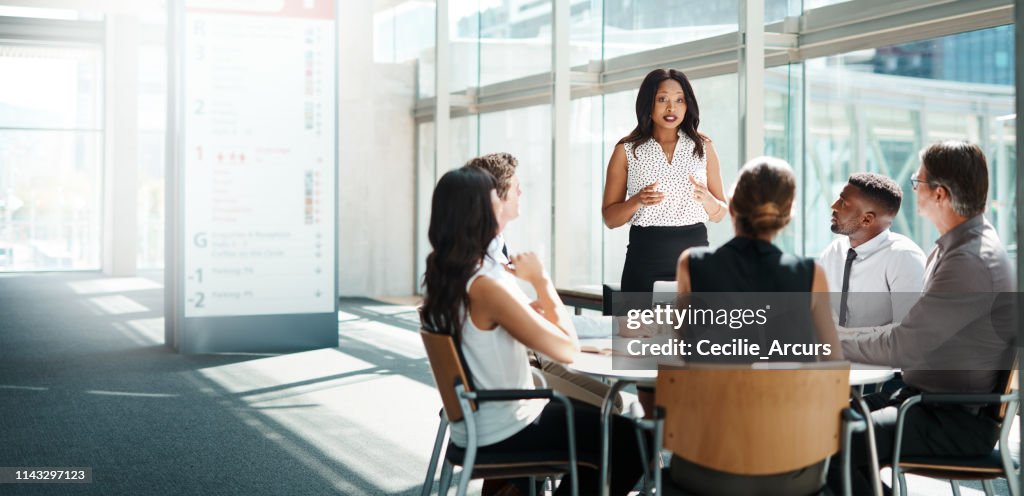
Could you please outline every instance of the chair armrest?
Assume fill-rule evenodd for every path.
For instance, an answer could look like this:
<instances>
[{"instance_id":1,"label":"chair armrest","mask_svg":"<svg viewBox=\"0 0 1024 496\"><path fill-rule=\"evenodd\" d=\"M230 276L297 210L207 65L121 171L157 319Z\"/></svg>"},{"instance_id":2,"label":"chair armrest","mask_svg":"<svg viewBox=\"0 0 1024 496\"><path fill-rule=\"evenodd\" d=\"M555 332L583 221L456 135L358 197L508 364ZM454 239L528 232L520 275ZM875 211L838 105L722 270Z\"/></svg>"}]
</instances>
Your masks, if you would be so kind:
<instances>
[{"instance_id":1,"label":"chair armrest","mask_svg":"<svg viewBox=\"0 0 1024 496\"><path fill-rule=\"evenodd\" d=\"M480 402L495 401L508 401L526 399L555 399L554 391L551 389L508 389L506 390L481 390L463 393L466 398Z\"/></svg>"},{"instance_id":2,"label":"chair armrest","mask_svg":"<svg viewBox=\"0 0 1024 496\"><path fill-rule=\"evenodd\" d=\"M1009 394L1003 395L992 393L920 393L921 398L920 403L925 404L996 404L1011 401L1017 399L1017 392L1015 391Z\"/></svg>"},{"instance_id":3,"label":"chair armrest","mask_svg":"<svg viewBox=\"0 0 1024 496\"><path fill-rule=\"evenodd\" d=\"M547 380L542 371L537 368L531 366L530 369L532 374L534 378L535 384L539 385L541 389L547 389L549 388Z\"/></svg>"},{"instance_id":4,"label":"chair armrest","mask_svg":"<svg viewBox=\"0 0 1024 496\"><path fill-rule=\"evenodd\" d=\"M578 487L576 437L573 406L568 397L551 389L523 389L464 391L457 387L458 394L465 399L479 402L494 401L507 401L525 399L547 399L560 402L564 405L567 437L568 459L570 470L569 477L573 488ZM574 489L573 494L578 494Z\"/></svg>"},{"instance_id":5,"label":"chair armrest","mask_svg":"<svg viewBox=\"0 0 1024 496\"><path fill-rule=\"evenodd\" d=\"M844 408L841 413L842 421L850 426L853 432L861 432L867 429L867 423L866 419L862 413L852 408Z\"/></svg>"}]
</instances>

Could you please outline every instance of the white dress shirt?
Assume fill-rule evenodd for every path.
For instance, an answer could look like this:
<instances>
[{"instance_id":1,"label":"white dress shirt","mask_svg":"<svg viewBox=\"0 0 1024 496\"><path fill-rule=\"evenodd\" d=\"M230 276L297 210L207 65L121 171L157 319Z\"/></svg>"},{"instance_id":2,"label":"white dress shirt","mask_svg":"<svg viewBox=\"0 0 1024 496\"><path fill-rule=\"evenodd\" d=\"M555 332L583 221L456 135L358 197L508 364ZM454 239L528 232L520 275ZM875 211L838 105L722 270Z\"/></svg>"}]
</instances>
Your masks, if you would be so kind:
<instances>
[{"instance_id":1,"label":"white dress shirt","mask_svg":"<svg viewBox=\"0 0 1024 496\"><path fill-rule=\"evenodd\" d=\"M849 294L847 304L847 327L877 326L900 322L918 299L923 286L926 257L921 249L908 237L886 230L854 249L857 255L851 266L849 281ZM850 244L848 236L839 236L823 251L818 261L823 266L832 296L833 311L838 314L847 254Z\"/></svg>"},{"instance_id":2,"label":"white dress shirt","mask_svg":"<svg viewBox=\"0 0 1024 496\"><path fill-rule=\"evenodd\" d=\"M499 233L490 243L487 248L487 256L484 262L486 264L491 264L495 263L503 265L507 265L510 261L508 257L505 256L503 250L506 246L503 236Z\"/></svg>"}]
</instances>

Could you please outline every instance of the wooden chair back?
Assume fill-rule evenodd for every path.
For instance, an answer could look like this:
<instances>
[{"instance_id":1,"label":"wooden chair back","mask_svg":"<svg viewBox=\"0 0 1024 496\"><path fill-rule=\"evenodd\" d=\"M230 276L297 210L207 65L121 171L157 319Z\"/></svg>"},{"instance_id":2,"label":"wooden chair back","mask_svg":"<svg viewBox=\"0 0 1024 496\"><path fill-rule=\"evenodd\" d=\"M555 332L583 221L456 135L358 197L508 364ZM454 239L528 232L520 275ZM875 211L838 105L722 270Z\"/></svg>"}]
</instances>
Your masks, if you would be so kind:
<instances>
[{"instance_id":1,"label":"wooden chair back","mask_svg":"<svg viewBox=\"0 0 1024 496\"><path fill-rule=\"evenodd\" d=\"M1013 364L1011 368L1008 372L1009 376L1004 380L1005 385L1001 394L1008 394L1015 390L1019 389L1019 355L1014 354ZM1006 403L1002 403L999 408L998 413L998 421L1001 422L1005 419L1009 405Z\"/></svg>"},{"instance_id":2,"label":"wooden chair back","mask_svg":"<svg viewBox=\"0 0 1024 496\"><path fill-rule=\"evenodd\" d=\"M421 328L420 334L423 341L434 378L442 400L444 410L449 422L457 422L462 420L464 415L456 394L455 387L458 380L462 383L467 391L472 389L460 357L453 336L430 332ZM471 402L472 410L476 410L475 402Z\"/></svg>"},{"instance_id":3,"label":"wooden chair back","mask_svg":"<svg viewBox=\"0 0 1024 496\"><path fill-rule=\"evenodd\" d=\"M849 403L849 362L831 362L826 364L794 365L794 369L768 370L745 366L693 365L684 367L660 366L656 389L656 403L665 409L664 446L687 461L719 471L739 475L766 475L786 473L813 465L838 452L841 440L841 412Z\"/></svg>"}]
</instances>

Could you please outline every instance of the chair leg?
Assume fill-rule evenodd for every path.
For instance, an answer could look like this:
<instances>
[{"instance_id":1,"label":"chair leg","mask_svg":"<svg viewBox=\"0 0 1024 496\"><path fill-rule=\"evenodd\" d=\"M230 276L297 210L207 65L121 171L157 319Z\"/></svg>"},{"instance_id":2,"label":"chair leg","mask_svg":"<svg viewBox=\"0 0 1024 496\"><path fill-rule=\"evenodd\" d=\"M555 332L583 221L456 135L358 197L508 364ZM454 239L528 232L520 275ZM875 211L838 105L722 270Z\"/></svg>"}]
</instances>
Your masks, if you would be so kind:
<instances>
[{"instance_id":1,"label":"chair leg","mask_svg":"<svg viewBox=\"0 0 1024 496\"><path fill-rule=\"evenodd\" d=\"M529 479L530 496L537 496L536 493L536 479L534 476L530 476Z\"/></svg>"},{"instance_id":2,"label":"chair leg","mask_svg":"<svg viewBox=\"0 0 1024 496\"><path fill-rule=\"evenodd\" d=\"M995 494L994 488L991 480L987 479L982 481L982 485L986 496L994 496Z\"/></svg>"},{"instance_id":3,"label":"chair leg","mask_svg":"<svg viewBox=\"0 0 1024 496\"><path fill-rule=\"evenodd\" d=\"M906 478L904 473L902 471L898 474L899 484L899 488L900 496L907 496L907 491Z\"/></svg>"},{"instance_id":4,"label":"chair leg","mask_svg":"<svg viewBox=\"0 0 1024 496\"><path fill-rule=\"evenodd\" d=\"M438 496L445 496L448 494L451 482L453 469L453 465L446 460L443 464L439 485Z\"/></svg>"},{"instance_id":5,"label":"chair leg","mask_svg":"<svg viewBox=\"0 0 1024 496\"><path fill-rule=\"evenodd\" d=\"M461 471L460 470L459 482L457 491L456 496L466 496L468 490L468 486L470 481L472 477L472 470L468 467L464 465Z\"/></svg>"},{"instance_id":6,"label":"chair leg","mask_svg":"<svg viewBox=\"0 0 1024 496\"><path fill-rule=\"evenodd\" d=\"M950 480L951 489L954 496L961 496L959 485L958 481L954 480Z\"/></svg>"},{"instance_id":7,"label":"chair leg","mask_svg":"<svg viewBox=\"0 0 1024 496\"><path fill-rule=\"evenodd\" d=\"M434 447L430 460L424 482L421 491L421 496L429 496L432 490L434 479L436 473L437 463L440 457L447 428L447 422L442 412Z\"/></svg>"}]
</instances>

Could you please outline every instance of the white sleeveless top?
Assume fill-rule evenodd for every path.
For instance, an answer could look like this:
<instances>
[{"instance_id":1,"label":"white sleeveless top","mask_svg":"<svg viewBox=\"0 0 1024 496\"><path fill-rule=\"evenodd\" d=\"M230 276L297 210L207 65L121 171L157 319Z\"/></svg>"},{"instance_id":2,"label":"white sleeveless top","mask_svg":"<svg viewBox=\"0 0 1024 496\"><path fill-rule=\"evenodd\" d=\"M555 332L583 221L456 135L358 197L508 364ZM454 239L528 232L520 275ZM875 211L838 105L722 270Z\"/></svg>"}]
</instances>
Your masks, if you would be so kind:
<instances>
[{"instance_id":1,"label":"white sleeveless top","mask_svg":"<svg viewBox=\"0 0 1024 496\"><path fill-rule=\"evenodd\" d=\"M498 389L535 389L528 359L526 346L519 342L500 326L492 330L480 330L473 323L467 311L461 334L461 349L470 373L474 388L479 390ZM547 404L547 400L518 400L480 403L475 416L478 445L483 446L494 444L513 436L535 420ZM507 273L499 264L485 264L467 282L467 292L478 276L487 275L506 287L519 299L528 305L529 300L516 283L513 276ZM451 424L451 438L456 445L464 448L468 442L465 421Z\"/></svg>"},{"instance_id":2,"label":"white sleeveless top","mask_svg":"<svg viewBox=\"0 0 1024 496\"><path fill-rule=\"evenodd\" d=\"M671 165L668 161L661 147L656 140L652 138L636 146L636 157L633 152L635 143L624 143L628 163L627 184L627 198L637 195L642 188L656 181L659 183L657 189L665 194L664 200L657 205L641 206L630 221L632 225L643 226L685 226L709 221L709 217L701 204L693 198L693 187L688 178L691 174L700 182L707 184L707 157L700 158L693 155L694 142L680 130Z\"/></svg>"}]
</instances>

